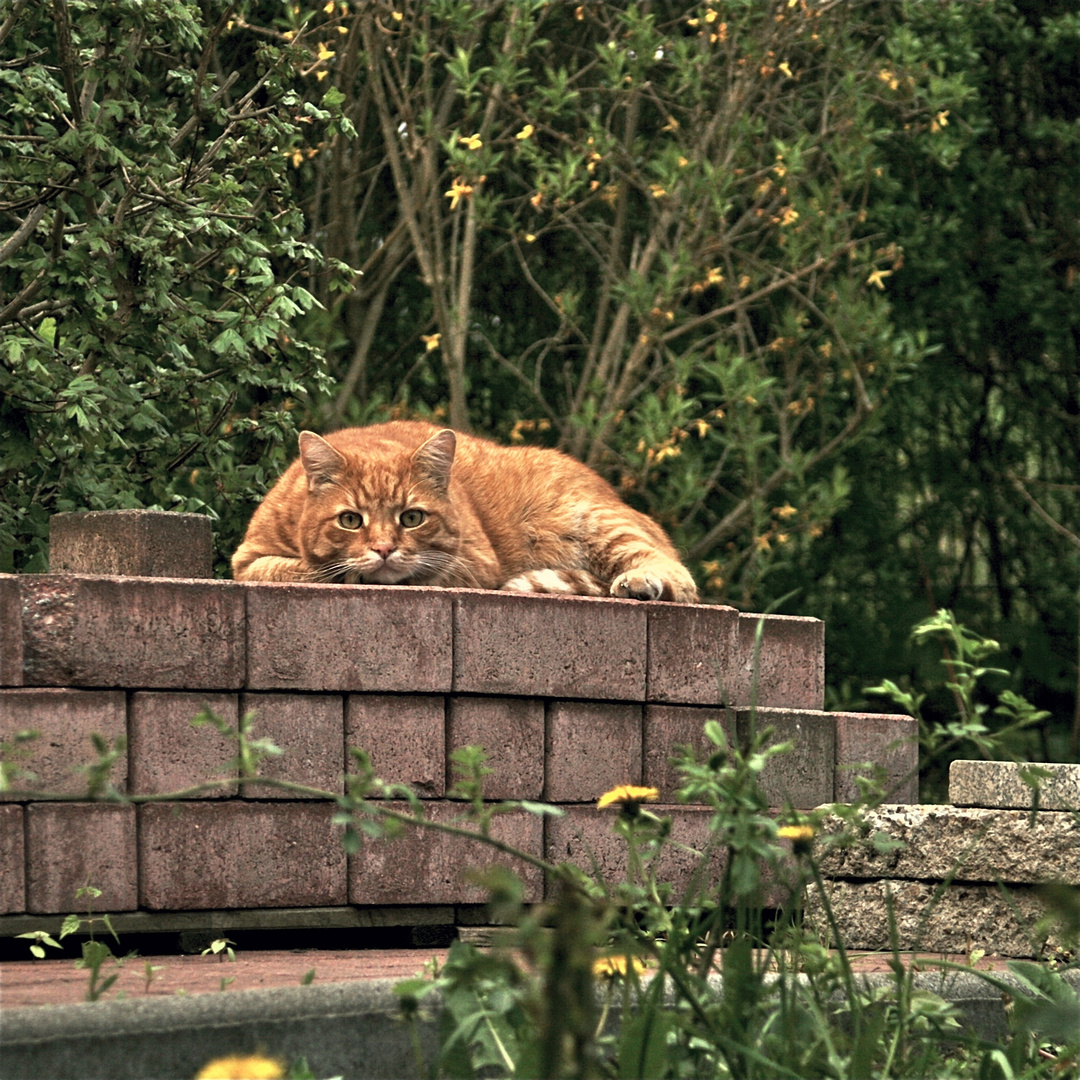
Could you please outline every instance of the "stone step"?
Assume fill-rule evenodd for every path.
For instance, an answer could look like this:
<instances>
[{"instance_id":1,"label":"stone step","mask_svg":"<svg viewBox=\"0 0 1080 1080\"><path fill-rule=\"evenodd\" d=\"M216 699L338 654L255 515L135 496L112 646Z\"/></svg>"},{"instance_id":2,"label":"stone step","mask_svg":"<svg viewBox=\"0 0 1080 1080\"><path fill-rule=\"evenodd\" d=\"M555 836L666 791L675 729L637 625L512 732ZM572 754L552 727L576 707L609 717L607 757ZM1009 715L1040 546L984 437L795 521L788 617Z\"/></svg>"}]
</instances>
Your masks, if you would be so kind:
<instances>
[{"instance_id":1,"label":"stone step","mask_svg":"<svg viewBox=\"0 0 1080 1080\"><path fill-rule=\"evenodd\" d=\"M1050 778L1033 778L1039 785L1038 810L1080 810L1080 764L1025 763L973 760L956 760L951 763L949 777L949 800L954 806L1017 809L1031 809L1034 805L1034 789L1023 778L1023 772L1034 769L1043 770L1052 774Z\"/></svg>"}]
</instances>

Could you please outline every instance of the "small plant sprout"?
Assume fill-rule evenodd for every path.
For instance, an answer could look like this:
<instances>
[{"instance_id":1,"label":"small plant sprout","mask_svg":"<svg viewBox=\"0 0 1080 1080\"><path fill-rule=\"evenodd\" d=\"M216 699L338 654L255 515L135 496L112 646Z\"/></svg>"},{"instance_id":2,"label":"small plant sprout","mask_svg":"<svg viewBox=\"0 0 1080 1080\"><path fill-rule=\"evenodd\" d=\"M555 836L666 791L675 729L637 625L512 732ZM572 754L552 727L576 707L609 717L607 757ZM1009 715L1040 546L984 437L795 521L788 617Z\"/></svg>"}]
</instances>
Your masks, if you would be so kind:
<instances>
[{"instance_id":1,"label":"small plant sprout","mask_svg":"<svg viewBox=\"0 0 1080 1080\"><path fill-rule=\"evenodd\" d=\"M51 937L47 932L39 930L16 935L19 939L28 939L32 942L29 947L32 954L39 959L44 958L46 954L44 946L62 949L62 945Z\"/></svg>"},{"instance_id":2,"label":"small plant sprout","mask_svg":"<svg viewBox=\"0 0 1080 1080\"><path fill-rule=\"evenodd\" d=\"M214 955L218 956L220 962L235 962L234 942L227 938L217 938L206 949L202 950L201 955Z\"/></svg>"}]
</instances>

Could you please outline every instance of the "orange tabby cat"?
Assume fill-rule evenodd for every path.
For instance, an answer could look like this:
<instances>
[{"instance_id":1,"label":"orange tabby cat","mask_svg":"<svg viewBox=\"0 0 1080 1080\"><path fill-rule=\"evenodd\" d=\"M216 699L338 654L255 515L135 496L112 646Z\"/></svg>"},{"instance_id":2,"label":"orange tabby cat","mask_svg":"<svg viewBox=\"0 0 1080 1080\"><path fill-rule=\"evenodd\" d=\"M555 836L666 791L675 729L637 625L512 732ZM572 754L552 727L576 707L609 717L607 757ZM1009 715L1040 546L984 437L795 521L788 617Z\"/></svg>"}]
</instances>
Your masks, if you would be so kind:
<instances>
[{"instance_id":1,"label":"orange tabby cat","mask_svg":"<svg viewBox=\"0 0 1080 1080\"><path fill-rule=\"evenodd\" d=\"M258 507L232 563L234 578L245 581L329 582L426 585L594 595L695 602L696 587L660 526L622 502L612 488L592 470L555 450L506 446L420 422L397 421L369 427L339 430L323 438L307 430L299 436L300 454Z\"/></svg>"}]
</instances>

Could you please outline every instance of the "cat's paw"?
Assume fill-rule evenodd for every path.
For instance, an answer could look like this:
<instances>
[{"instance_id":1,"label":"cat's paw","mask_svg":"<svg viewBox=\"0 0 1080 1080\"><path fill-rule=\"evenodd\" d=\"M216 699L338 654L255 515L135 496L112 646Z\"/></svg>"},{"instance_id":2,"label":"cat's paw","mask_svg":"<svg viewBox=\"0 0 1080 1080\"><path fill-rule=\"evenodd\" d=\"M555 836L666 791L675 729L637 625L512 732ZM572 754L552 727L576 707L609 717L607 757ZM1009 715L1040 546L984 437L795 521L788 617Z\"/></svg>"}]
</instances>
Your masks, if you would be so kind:
<instances>
[{"instance_id":1,"label":"cat's paw","mask_svg":"<svg viewBox=\"0 0 1080 1080\"><path fill-rule=\"evenodd\" d=\"M635 570L622 573L613 580L610 587L610 595L621 598L629 598L643 600L659 600L664 593L664 582L657 576L646 571Z\"/></svg>"},{"instance_id":2,"label":"cat's paw","mask_svg":"<svg viewBox=\"0 0 1080 1080\"><path fill-rule=\"evenodd\" d=\"M688 571L678 563L671 563L659 568L646 566L626 571L618 575L610 584L610 596L646 600L663 600L682 603L696 603L698 598L696 586Z\"/></svg>"}]
</instances>

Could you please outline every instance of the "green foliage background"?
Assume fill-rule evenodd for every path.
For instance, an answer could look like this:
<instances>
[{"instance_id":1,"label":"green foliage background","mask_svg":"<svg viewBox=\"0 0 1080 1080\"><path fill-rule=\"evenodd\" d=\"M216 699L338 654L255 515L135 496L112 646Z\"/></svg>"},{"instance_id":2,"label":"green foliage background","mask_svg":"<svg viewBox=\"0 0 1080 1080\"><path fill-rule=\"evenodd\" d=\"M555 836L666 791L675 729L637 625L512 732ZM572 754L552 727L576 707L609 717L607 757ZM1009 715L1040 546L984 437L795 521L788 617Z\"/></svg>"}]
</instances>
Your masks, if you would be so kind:
<instances>
[{"instance_id":1,"label":"green foliage background","mask_svg":"<svg viewBox=\"0 0 1080 1080\"><path fill-rule=\"evenodd\" d=\"M0 571L44 571L50 513L147 505L212 514L222 574L254 505L295 451L295 431L421 414L503 439L554 444L592 464L672 531L709 600L826 619L831 703L857 708L866 683L921 672L940 658L909 643L908 627L942 606L1007 646L1018 689L1053 715L1017 752L1063 760L1075 752L1079 456L1078 14L1068 0L804 0L618 3L346 2L58 0L47 6L0 0Z\"/></svg>"}]
</instances>

